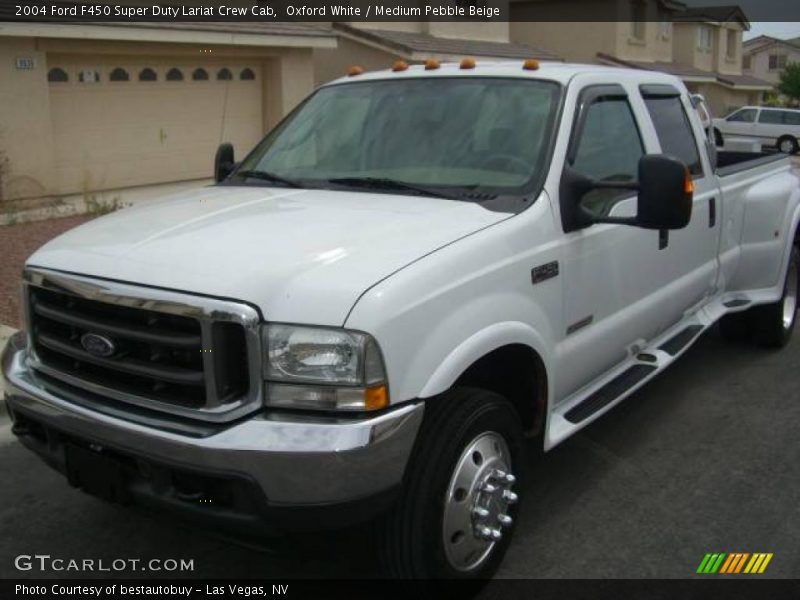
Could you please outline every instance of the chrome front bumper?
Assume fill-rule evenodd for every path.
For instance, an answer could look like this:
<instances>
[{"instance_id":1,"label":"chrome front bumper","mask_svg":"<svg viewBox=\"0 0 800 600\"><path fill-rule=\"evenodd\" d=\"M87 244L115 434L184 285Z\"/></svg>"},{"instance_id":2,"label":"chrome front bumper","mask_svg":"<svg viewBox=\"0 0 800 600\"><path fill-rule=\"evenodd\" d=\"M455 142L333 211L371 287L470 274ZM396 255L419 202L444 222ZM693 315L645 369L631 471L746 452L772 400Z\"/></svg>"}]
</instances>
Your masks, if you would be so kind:
<instances>
[{"instance_id":1,"label":"chrome front bumper","mask_svg":"<svg viewBox=\"0 0 800 600\"><path fill-rule=\"evenodd\" d=\"M306 507L353 502L397 487L401 482L423 414L423 403L408 404L375 417L354 420L263 412L204 437L190 437L149 427L93 411L53 395L37 383L36 373L27 366L24 337L17 335L10 340L2 356L2 370L6 380L5 396L11 413L21 415L63 434L134 458L175 465L195 472L238 476L254 482L263 494L269 506Z\"/></svg>"}]
</instances>

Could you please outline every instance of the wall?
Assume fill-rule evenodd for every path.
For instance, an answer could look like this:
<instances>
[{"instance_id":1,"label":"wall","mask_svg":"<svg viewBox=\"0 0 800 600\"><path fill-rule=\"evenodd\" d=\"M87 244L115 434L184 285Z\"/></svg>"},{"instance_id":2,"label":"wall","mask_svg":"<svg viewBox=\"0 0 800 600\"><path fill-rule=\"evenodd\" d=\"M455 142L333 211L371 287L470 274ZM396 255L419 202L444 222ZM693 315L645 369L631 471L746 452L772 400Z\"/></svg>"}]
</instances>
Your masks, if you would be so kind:
<instances>
[{"instance_id":1,"label":"wall","mask_svg":"<svg viewBox=\"0 0 800 600\"><path fill-rule=\"evenodd\" d=\"M640 62L671 61L674 31L674 25L662 30L660 21L661 15L654 0L644 2L646 21L642 23L644 34L642 40L634 38L632 21L632 7L629 0L577 0L569 2L570 12L588 21L563 22L536 21L548 15L564 14L563 2L552 0L542 0L518 5L512 3L512 15L515 21L510 24L511 41L526 44L556 53L569 61L596 62L598 53L608 54L620 59ZM597 21L589 21L593 16Z\"/></svg>"},{"instance_id":2,"label":"wall","mask_svg":"<svg viewBox=\"0 0 800 600\"><path fill-rule=\"evenodd\" d=\"M770 45L752 54L751 63L751 68L744 72L760 79L765 80L777 85L780 80L780 70L769 70L769 56L772 54L786 54L788 63L796 62L800 62L800 49L796 50L783 45Z\"/></svg>"},{"instance_id":3,"label":"wall","mask_svg":"<svg viewBox=\"0 0 800 600\"><path fill-rule=\"evenodd\" d=\"M703 95L711 112L713 117L723 117L731 113L733 110L742 106L760 104L760 92L755 91L735 90L725 86L713 83L688 83L687 86L692 93L699 93Z\"/></svg>"},{"instance_id":4,"label":"wall","mask_svg":"<svg viewBox=\"0 0 800 600\"><path fill-rule=\"evenodd\" d=\"M616 22L558 22L516 21L510 23L511 42L525 44L551 52L570 62L597 62L597 53L614 54L617 26Z\"/></svg>"},{"instance_id":5,"label":"wall","mask_svg":"<svg viewBox=\"0 0 800 600\"><path fill-rule=\"evenodd\" d=\"M313 56L315 85L321 85L345 75L349 66L358 65L368 71L387 69L399 57L385 51L350 39L340 35L337 49L315 49Z\"/></svg>"},{"instance_id":6,"label":"wall","mask_svg":"<svg viewBox=\"0 0 800 600\"><path fill-rule=\"evenodd\" d=\"M193 178L180 175L201 169L206 177L220 136L237 142L240 157L270 128L310 93L315 85L312 49L308 48L201 46L190 44L151 43L0 37L0 150L7 155L9 175L3 178L3 198L21 199L89 192ZM171 64L186 69L196 66L251 66L258 73L256 82L234 81L223 94L224 81L185 82L185 120L174 118L167 126L156 123L159 110L156 94L148 92L141 82L119 83L107 81L111 66L142 65L144 60L161 74L153 89L162 85L165 71ZM75 84L78 72L86 67L97 67L103 74L96 94ZM47 73L55 59L72 72L69 84L48 84ZM37 66L31 71L15 70L15 58L34 58ZM190 128L184 122L193 114L202 114L204 128ZM82 108L81 119L70 117L70 105ZM71 146L71 138L83 148L81 157ZM203 147L190 141L191 136L203 137ZM226 106L224 124L218 106ZM87 122L87 109L98 117ZM254 84L261 87L258 94L252 94ZM170 152L169 147L181 147L180 152ZM170 94L174 115L175 94ZM192 160L198 168L187 166Z\"/></svg>"},{"instance_id":7,"label":"wall","mask_svg":"<svg viewBox=\"0 0 800 600\"><path fill-rule=\"evenodd\" d=\"M738 23L727 23L717 30L718 38L716 60L716 70L720 73L738 75L742 74L742 38L743 30L742 25ZM735 37L734 44L734 51L732 57L728 57L728 32L734 32Z\"/></svg>"},{"instance_id":8,"label":"wall","mask_svg":"<svg viewBox=\"0 0 800 600\"><path fill-rule=\"evenodd\" d=\"M35 40L23 38L0 38L0 131L0 161L5 156L7 164L0 166L3 188L0 192L0 198L10 200L26 197L48 195L52 190L53 154L48 87L46 79L47 62L45 53L38 49ZM17 70L15 64L17 58L32 58L35 62L35 68L29 71Z\"/></svg>"}]
</instances>

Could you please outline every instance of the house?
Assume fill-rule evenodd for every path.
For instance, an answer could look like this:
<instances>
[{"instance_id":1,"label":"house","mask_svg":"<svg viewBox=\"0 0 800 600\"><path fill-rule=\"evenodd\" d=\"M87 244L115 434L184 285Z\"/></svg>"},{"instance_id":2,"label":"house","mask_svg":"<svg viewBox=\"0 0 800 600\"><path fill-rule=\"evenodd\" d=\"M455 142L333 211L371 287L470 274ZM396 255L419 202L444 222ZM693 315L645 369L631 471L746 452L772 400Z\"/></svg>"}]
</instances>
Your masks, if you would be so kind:
<instances>
[{"instance_id":1,"label":"house","mask_svg":"<svg viewBox=\"0 0 800 600\"><path fill-rule=\"evenodd\" d=\"M788 64L795 63L800 63L800 37L788 40L783 40L765 35L761 35L744 43L743 70L745 74L768 81L774 85L779 83L781 73Z\"/></svg>"},{"instance_id":2,"label":"house","mask_svg":"<svg viewBox=\"0 0 800 600\"><path fill-rule=\"evenodd\" d=\"M399 59L412 63L420 63L430 58L442 61L457 61L467 56L479 60L500 60L533 58L543 60L560 60L555 54L523 43L512 43L509 38L509 22L453 22L425 21L407 22L387 21L383 22L331 23L332 29L339 35L337 49L323 48L314 50L316 81L320 84L341 77L349 66L356 64L368 70L387 69L394 61Z\"/></svg>"},{"instance_id":3,"label":"house","mask_svg":"<svg viewBox=\"0 0 800 600\"><path fill-rule=\"evenodd\" d=\"M523 0L512 4L511 40L518 43L535 43L572 61L591 62L671 73L681 78L691 92L704 94L714 115L722 115L739 106L758 103L763 93L771 88L771 83L741 73L742 33L751 27L742 10L735 6L692 8L674 0L567 0L575 12L585 16L587 22L551 22L547 20L564 14L565 0Z\"/></svg>"},{"instance_id":4,"label":"house","mask_svg":"<svg viewBox=\"0 0 800 600\"><path fill-rule=\"evenodd\" d=\"M337 46L334 32L313 24L266 22L169 22L88 24L36 22L0 22L0 200L28 199L126 189L136 186L210 178L215 150L221 141L233 142L239 156L250 150L263 134L315 87L313 51Z\"/></svg>"}]
</instances>

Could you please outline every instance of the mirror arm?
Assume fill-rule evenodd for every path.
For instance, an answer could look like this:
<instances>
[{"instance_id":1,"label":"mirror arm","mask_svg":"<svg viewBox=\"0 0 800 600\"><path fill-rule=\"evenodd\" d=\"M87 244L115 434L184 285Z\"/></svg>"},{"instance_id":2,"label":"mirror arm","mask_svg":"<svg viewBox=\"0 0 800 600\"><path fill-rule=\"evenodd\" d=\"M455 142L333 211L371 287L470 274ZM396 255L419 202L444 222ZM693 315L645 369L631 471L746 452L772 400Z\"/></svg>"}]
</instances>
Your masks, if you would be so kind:
<instances>
[{"instance_id":1,"label":"mirror arm","mask_svg":"<svg viewBox=\"0 0 800 600\"><path fill-rule=\"evenodd\" d=\"M597 224L617 224L635 226L638 224L637 217L598 217L586 209L583 205L578 205L578 212L580 216L580 220L586 225Z\"/></svg>"}]
</instances>

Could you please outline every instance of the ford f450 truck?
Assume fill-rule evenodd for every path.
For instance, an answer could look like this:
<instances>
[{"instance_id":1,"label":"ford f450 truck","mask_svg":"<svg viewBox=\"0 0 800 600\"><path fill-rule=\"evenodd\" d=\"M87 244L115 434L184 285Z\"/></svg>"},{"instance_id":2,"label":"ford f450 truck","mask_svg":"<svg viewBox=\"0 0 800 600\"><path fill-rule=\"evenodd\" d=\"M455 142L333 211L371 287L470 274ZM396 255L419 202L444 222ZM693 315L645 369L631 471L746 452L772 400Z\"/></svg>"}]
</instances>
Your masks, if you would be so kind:
<instances>
[{"instance_id":1,"label":"ford f450 truck","mask_svg":"<svg viewBox=\"0 0 800 600\"><path fill-rule=\"evenodd\" d=\"M215 185L99 218L48 243L27 260L23 285L25 333L13 337L2 358L8 408L19 440L82 489L108 499L153 507L241 531L275 533L377 520L382 560L395 577L483 578L492 574L508 548L525 490L524 435L534 435L547 451L592 422L668 367L705 331L720 320L723 335L775 347L785 345L794 328L798 279L797 234L800 192L787 156L719 152L708 143L684 85L674 77L654 72L529 61L487 64L466 60L459 64L398 65L384 72L351 71L349 76L316 90L238 163L229 144L217 150Z\"/></svg>"}]
</instances>

